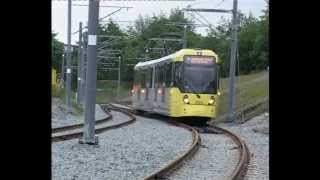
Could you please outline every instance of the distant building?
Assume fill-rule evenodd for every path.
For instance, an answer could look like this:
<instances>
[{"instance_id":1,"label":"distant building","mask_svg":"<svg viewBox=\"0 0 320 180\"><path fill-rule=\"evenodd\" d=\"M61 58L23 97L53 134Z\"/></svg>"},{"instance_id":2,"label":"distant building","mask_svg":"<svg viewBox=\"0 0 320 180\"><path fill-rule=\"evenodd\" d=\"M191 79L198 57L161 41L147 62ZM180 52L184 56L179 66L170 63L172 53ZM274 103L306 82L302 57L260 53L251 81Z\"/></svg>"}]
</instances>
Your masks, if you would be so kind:
<instances>
[{"instance_id":1,"label":"distant building","mask_svg":"<svg viewBox=\"0 0 320 180\"><path fill-rule=\"evenodd\" d=\"M70 48L71 52L72 52L78 48L78 45L71 45L71 50ZM67 52L67 49L68 45L66 44L64 44L64 51Z\"/></svg>"}]
</instances>

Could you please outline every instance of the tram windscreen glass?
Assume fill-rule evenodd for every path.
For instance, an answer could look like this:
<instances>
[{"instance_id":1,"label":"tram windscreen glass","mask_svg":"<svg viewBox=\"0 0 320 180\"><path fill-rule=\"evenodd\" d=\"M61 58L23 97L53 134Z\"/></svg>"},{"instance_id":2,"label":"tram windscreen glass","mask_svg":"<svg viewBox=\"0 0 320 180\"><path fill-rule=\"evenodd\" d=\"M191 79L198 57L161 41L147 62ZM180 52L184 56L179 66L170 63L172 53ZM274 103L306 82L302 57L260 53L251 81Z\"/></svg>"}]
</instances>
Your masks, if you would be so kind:
<instances>
[{"instance_id":1,"label":"tram windscreen glass","mask_svg":"<svg viewBox=\"0 0 320 180\"><path fill-rule=\"evenodd\" d=\"M183 88L184 92L202 94L207 94L216 93L217 91L217 69L214 57L185 57L184 61L183 76Z\"/></svg>"}]
</instances>

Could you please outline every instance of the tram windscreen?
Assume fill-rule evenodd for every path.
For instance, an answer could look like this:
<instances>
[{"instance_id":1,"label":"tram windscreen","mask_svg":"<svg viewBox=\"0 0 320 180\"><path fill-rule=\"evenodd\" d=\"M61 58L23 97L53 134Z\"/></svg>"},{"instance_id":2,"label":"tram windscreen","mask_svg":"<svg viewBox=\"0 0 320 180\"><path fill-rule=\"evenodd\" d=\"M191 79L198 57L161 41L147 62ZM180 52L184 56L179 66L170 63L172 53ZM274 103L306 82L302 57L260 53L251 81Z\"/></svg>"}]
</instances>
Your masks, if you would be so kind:
<instances>
[{"instance_id":1,"label":"tram windscreen","mask_svg":"<svg viewBox=\"0 0 320 180\"><path fill-rule=\"evenodd\" d=\"M217 65L216 65L214 57L199 57L187 56L184 61L183 70L183 86L184 92L190 93L205 94L209 94L216 93L217 91Z\"/></svg>"}]
</instances>

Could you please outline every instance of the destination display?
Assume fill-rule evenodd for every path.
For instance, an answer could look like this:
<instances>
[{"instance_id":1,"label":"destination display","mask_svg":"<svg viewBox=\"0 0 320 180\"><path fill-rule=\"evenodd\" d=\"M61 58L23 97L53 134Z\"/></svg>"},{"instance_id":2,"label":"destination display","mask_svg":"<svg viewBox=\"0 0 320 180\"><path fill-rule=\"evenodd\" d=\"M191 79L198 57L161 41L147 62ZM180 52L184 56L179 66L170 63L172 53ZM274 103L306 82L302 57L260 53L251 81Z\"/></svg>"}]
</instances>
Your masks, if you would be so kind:
<instances>
[{"instance_id":1,"label":"destination display","mask_svg":"<svg viewBox=\"0 0 320 180\"><path fill-rule=\"evenodd\" d=\"M190 64L204 64L211 65L215 63L215 58L213 57L206 57L200 56L202 57L193 56L189 56L185 58L185 63Z\"/></svg>"}]
</instances>

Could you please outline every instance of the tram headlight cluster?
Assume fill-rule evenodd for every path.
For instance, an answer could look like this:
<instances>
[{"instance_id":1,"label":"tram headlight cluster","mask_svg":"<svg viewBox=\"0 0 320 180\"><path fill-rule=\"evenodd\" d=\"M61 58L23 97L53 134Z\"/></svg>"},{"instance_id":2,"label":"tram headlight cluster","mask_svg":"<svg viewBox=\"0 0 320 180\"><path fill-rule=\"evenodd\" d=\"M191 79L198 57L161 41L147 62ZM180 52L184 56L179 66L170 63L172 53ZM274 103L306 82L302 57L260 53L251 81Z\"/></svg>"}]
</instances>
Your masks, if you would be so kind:
<instances>
[{"instance_id":1,"label":"tram headlight cluster","mask_svg":"<svg viewBox=\"0 0 320 180\"><path fill-rule=\"evenodd\" d=\"M213 105L215 103L215 99L214 96L211 96L210 100L209 101L209 105Z\"/></svg>"},{"instance_id":2,"label":"tram headlight cluster","mask_svg":"<svg viewBox=\"0 0 320 180\"><path fill-rule=\"evenodd\" d=\"M184 103L189 104L190 103L187 95L184 95L183 98Z\"/></svg>"}]
</instances>

